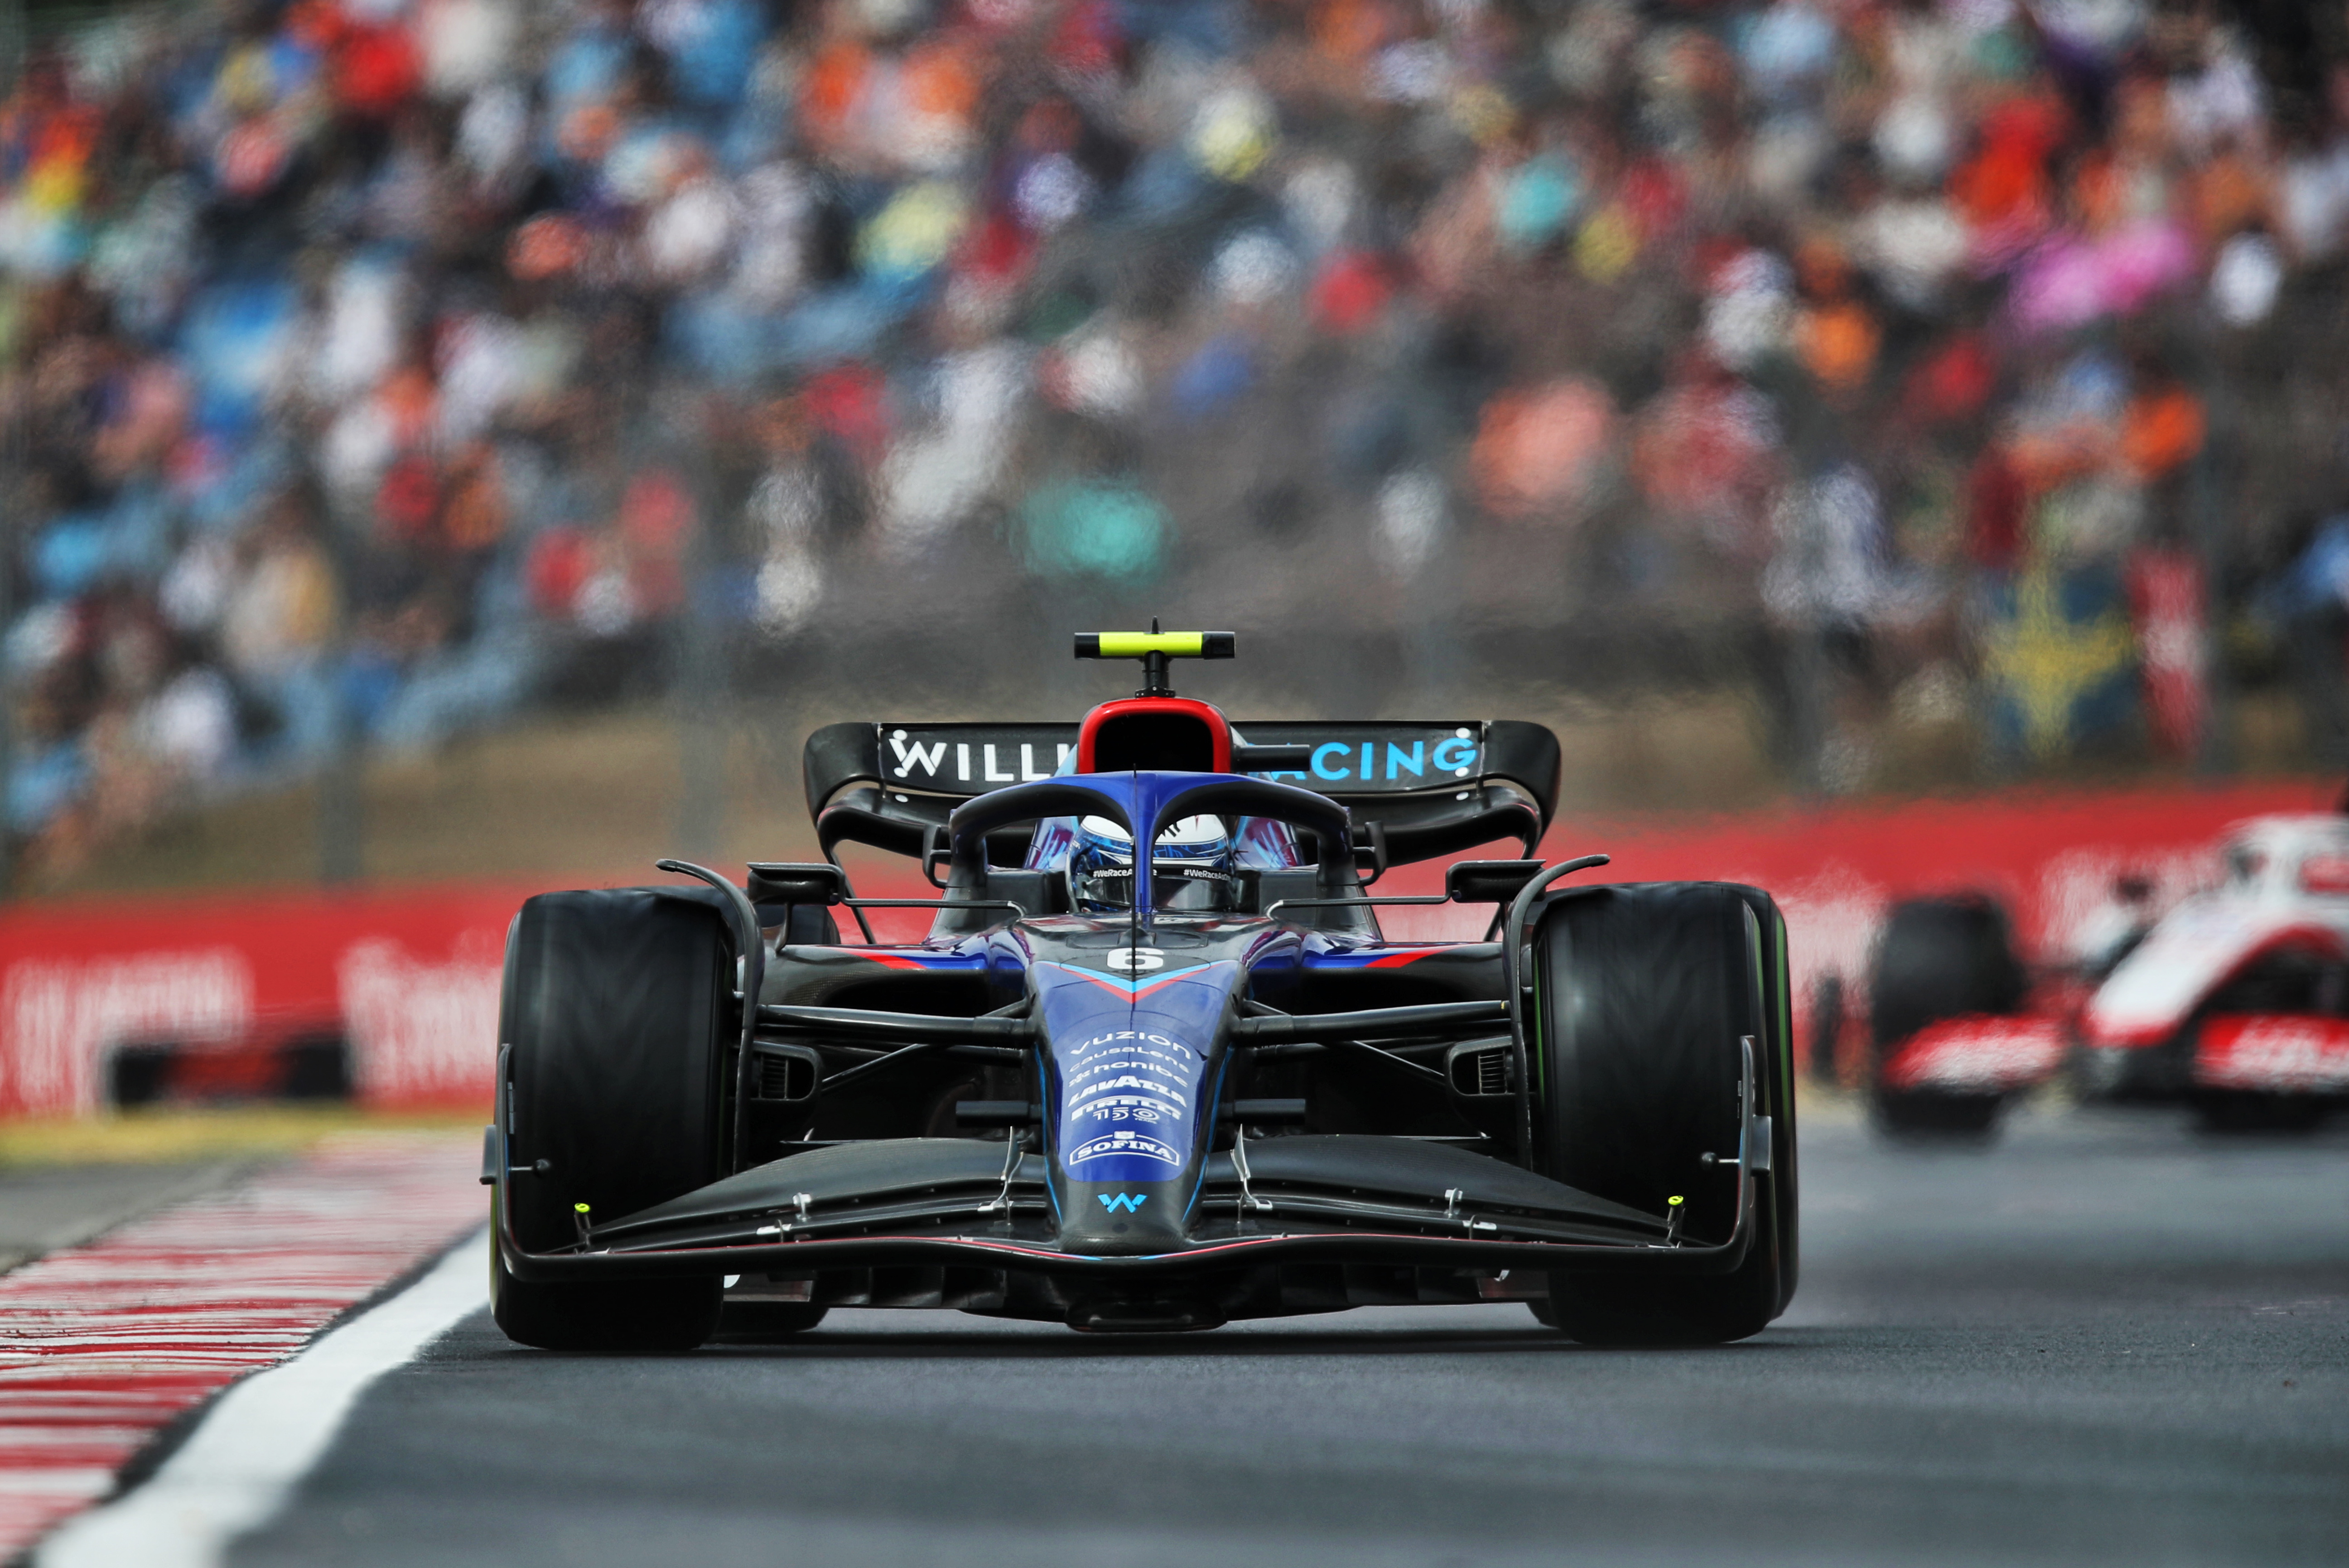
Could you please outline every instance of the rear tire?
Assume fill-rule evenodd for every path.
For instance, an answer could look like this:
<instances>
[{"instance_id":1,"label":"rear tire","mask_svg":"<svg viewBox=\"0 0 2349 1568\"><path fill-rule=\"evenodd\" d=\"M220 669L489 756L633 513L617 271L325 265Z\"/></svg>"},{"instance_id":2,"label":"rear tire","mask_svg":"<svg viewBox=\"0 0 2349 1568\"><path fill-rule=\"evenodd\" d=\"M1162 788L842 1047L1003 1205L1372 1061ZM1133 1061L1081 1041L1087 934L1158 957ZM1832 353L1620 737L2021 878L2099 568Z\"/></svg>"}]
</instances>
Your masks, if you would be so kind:
<instances>
[{"instance_id":1,"label":"rear tire","mask_svg":"<svg viewBox=\"0 0 2349 1568\"><path fill-rule=\"evenodd\" d=\"M1887 1086L1883 1069L1901 1045L1921 1030L1944 1020L1977 1015L2010 1016L2021 1010L2029 982L2002 909L1986 896L1955 896L1911 899L1896 906L1889 915L1870 971L1869 992L1871 1045L1868 1098L1871 1123L1878 1132L1897 1138L1980 1139L1992 1134L2004 1096Z\"/></svg>"},{"instance_id":2,"label":"rear tire","mask_svg":"<svg viewBox=\"0 0 2349 1568\"><path fill-rule=\"evenodd\" d=\"M719 1173L721 1085L731 950L717 913L695 896L637 889L549 893L526 901L510 934L501 1013L501 1038L512 1047L508 1064L512 1163L525 1169L543 1159L545 1173L516 1175L506 1182L514 1238L526 1251L550 1251L574 1240L574 1205L585 1203L595 1221L613 1220L706 1185ZM572 1351L680 1351L702 1343L716 1326L722 1287L719 1277L530 1282L512 1277L492 1232L492 1312L501 1329L519 1344Z\"/></svg>"},{"instance_id":3,"label":"rear tire","mask_svg":"<svg viewBox=\"0 0 2349 1568\"><path fill-rule=\"evenodd\" d=\"M2300 1135L2315 1131L2332 1108L2325 1100L2313 1096L2227 1089L2197 1089L2191 1097L2197 1127L2203 1133L2220 1136Z\"/></svg>"},{"instance_id":4,"label":"rear tire","mask_svg":"<svg viewBox=\"0 0 2349 1568\"><path fill-rule=\"evenodd\" d=\"M1869 1096L1870 1122L1879 1133L1897 1139L1969 1141L1986 1139L1993 1132L2003 1097L1994 1095L1961 1095L1925 1091L1891 1092L1878 1089Z\"/></svg>"},{"instance_id":5,"label":"rear tire","mask_svg":"<svg viewBox=\"0 0 2349 1568\"><path fill-rule=\"evenodd\" d=\"M1582 1190L1660 1215L1675 1194L1685 1199L1684 1235L1698 1243L1725 1241L1735 1225L1737 1169L1702 1164L1701 1155L1734 1156L1739 1141L1740 1036L1754 1037L1756 1091L1773 1121L1773 1172L1757 1175L1755 1227L1746 1256L1726 1275L1665 1277L1556 1271L1545 1320L1579 1342L1599 1345L1712 1345L1755 1334L1781 1312L1794 1287L1795 1150L1783 927L1766 894L1724 884L1660 884L1595 888L1556 898L1541 918L1535 940L1537 1131L1543 1173Z\"/></svg>"}]
</instances>

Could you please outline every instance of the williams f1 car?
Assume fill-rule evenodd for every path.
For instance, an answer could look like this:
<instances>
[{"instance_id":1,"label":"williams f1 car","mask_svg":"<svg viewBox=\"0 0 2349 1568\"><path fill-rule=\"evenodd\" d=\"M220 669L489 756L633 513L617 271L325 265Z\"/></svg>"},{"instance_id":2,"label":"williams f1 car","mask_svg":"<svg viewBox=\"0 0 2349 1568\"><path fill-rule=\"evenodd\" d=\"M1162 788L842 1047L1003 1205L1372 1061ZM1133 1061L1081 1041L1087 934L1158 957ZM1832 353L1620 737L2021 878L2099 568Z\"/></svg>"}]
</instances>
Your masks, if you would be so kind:
<instances>
[{"instance_id":1,"label":"williams f1 car","mask_svg":"<svg viewBox=\"0 0 2349 1568\"><path fill-rule=\"evenodd\" d=\"M501 1014L496 1118L485 1139L495 1321L516 1342L555 1349L651 1350L801 1332L835 1305L926 1307L1062 1323L1084 1332L1160 1332L1371 1304L1513 1303L1587 1344L1721 1343L1755 1334L1782 1312L1796 1285L1797 1216L1785 924L1768 894L1729 883L1595 886L1580 879L1606 857L1456 861L1440 895L1381 897L1384 871L1514 837L1533 853L1555 811L1559 751L1549 731L1528 723L1242 723L1169 689L1169 659L1231 657L1231 633L1081 635L1079 657L1141 659L1144 689L1067 725L833 724L808 741L805 776L823 862L751 865L745 882L671 860L672 886L541 894L523 905L510 931ZM916 859L936 899L858 898L837 861L846 841ZM1382 907L1450 902L1494 908L1483 941L1389 940ZM912 901L935 909L926 940L843 942L839 922Z\"/></svg>"}]
</instances>

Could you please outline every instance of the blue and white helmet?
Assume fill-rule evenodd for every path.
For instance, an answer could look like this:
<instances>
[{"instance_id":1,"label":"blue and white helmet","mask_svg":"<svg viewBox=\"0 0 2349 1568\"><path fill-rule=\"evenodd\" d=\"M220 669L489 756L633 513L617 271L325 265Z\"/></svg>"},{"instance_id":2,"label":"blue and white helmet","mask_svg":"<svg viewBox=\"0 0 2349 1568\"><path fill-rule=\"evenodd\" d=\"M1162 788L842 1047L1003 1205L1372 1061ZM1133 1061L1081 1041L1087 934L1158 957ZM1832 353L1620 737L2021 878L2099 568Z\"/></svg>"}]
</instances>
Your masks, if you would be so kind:
<instances>
[{"instance_id":1,"label":"blue and white helmet","mask_svg":"<svg viewBox=\"0 0 2349 1568\"><path fill-rule=\"evenodd\" d=\"M1181 819L1160 833L1152 856L1152 907L1156 911L1177 913L1226 913L1237 906L1232 841L1224 820L1211 815ZM1071 909L1082 913L1124 912L1133 908L1133 845L1128 831L1105 816L1087 815L1081 819L1068 863Z\"/></svg>"}]
</instances>

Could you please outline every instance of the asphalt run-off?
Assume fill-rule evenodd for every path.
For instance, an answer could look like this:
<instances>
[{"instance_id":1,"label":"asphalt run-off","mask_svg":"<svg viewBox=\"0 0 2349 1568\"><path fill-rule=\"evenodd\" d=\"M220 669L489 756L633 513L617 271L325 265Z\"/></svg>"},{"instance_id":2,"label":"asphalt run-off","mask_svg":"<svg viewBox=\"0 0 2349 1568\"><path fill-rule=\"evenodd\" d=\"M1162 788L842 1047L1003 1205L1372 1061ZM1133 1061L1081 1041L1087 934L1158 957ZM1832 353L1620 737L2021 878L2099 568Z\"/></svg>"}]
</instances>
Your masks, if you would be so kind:
<instances>
[{"instance_id":1,"label":"asphalt run-off","mask_svg":"<svg viewBox=\"0 0 2349 1568\"><path fill-rule=\"evenodd\" d=\"M1847 1120L1813 1116L1804 1138L1806 1275L1793 1313L1750 1344L1703 1352L1588 1352L1538 1329L1520 1307L1372 1310L1170 1337L1107 1340L953 1314L842 1311L798 1344L644 1358L572 1357L517 1349L459 1300L456 1326L367 1386L325 1451L287 1481L280 1512L226 1549L232 1564L632 1564L662 1560L1041 1564L1667 1563L2339 1563L2349 1511L2349 1131L2300 1139L2207 1139L2173 1116L2043 1114L1984 1148L1888 1147Z\"/></svg>"}]
</instances>

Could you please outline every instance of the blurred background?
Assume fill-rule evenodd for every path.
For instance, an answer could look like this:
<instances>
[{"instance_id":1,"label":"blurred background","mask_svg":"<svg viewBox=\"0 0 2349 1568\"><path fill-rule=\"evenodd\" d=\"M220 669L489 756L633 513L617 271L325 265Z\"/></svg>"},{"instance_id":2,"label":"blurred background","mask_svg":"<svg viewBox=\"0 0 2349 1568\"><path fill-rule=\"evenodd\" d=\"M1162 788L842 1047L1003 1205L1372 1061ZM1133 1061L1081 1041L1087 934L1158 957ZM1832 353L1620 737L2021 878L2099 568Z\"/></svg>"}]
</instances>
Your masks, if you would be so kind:
<instances>
[{"instance_id":1,"label":"blurred background","mask_svg":"<svg viewBox=\"0 0 2349 1568\"><path fill-rule=\"evenodd\" d=\"M518 902L546 887L649 882L668 854L719 867L816 857L799 763L807 732L836 720L1074 720L1133 672L1070 659L1075 630L1231 628L1239 656L1174 678L1237 719L1531 719L1565 744L1551 859L1603 848L1623 879L1725 877L1770 887L1787 914L1806 1145L1806 1324L1903 1325L1858 1347L1865 1376L1788 1427L1723 1397L1649 1452L1713 1453L1766 1429L1769 1455L1710 1490L1742 1498L1837 1429L1861 1434L1801 1497L1837 1497L1836 1551L1870 1519L1962 1532L1967 1562L2043 1523L2048 1497L2096 1500L2016 1561L2249 1561L2297 1517L2306 1562L2339 1555L2340 1371L2349 1068L2349 0L0 0L0 1270L362 1119L463 1127L432 1156L471 1213L472 1139L491 1103L502 950ZM1912 1426L1849 1426L1852 1403L1890 1403L1880 1353L1921 1370ZM1485 909L1391 909L1396 936L1477 936ZM1874 1488L1904 1447L1942 1466L1903 1513ZM928 893L909 860L851 859L865 895ZM1464 1483L1480 1542L1516 1518L1484 1473ZM2095 1105L2190 1103L2210 1139ZM1978 1351L1934 1352L1917 1322L1992 1324ZM551 1523L572 1532L630 1493L616 1484ZM1393 1466L1344 1522L1392 1518ZM1424 865L1381 891L1440 888Z\"/></svg>"},{"instance_id":2,"label":"blurred background","mask_svg":"<svg viewBox=\"0 0 2349 1568\"><path fill-rule=\"evenodd\" d=\"M1612 847L1626 876L1737 876L1775 888L1791 913L1806 1037L1862 1025L1871 958L1898 898L1947 889L1992 897L2020 961L2057 969L2214 881L2229 822L2337 800L2349 734L2349 5L2080 0L301 0L18 5L7 12L0 132L0 1112L136 1097L142 1043L237 1038L295 1079L362 1094L371 1053L425 1098L476 1093L505 914L536 887L646 878L652 857L812 859L799 746L835 719L1072 719L1131 679L1069 658L1071 630L1147 624L1235 628L1241 657L1184 678L1237 718L1526 717L1566 742L1557 853ZM907 867L874 862L864 891L906 891Z\"/></svg>"},{"instance_id":3,"label":"blurred background","mask_svg":"<svg viewBox=\"0 0 2349 1568\"><path fill-rule=\"evenodd\" d=\"M2348 763L2349 8L2275 3L1445 0L357 0L99 5L17 3L0 126L0 615L5 615L6 886L14 892L580 871L673 852L789 857L808 839L796 755L808 727L837 717L1072 717L1114 685L1067 659L1067 632L1146 618L1241 630L1242 659L1192 681L1239 716L1510 714L1550 722L1568 742L1567 811L1706 807L2052 781L2332 774Z\"/></svg>"}]
</instances>

